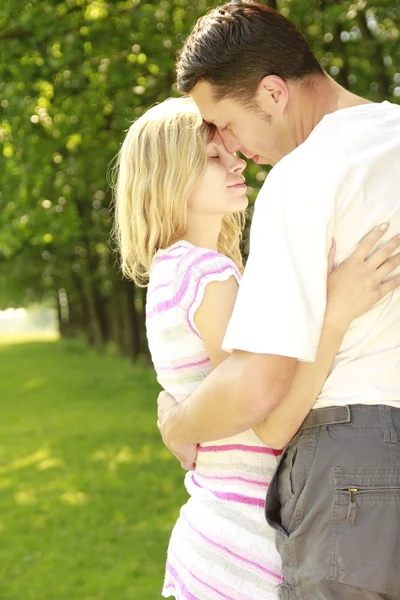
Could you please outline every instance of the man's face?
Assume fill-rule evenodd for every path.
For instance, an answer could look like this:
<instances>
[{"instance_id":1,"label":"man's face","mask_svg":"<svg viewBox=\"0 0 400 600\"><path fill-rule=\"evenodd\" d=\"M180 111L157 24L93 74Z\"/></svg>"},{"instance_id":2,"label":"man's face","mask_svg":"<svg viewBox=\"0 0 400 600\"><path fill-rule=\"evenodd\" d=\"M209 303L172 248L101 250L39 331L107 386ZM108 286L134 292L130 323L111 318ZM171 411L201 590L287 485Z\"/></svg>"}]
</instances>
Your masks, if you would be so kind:
<instances>
[{"instance_id":1,"label":"man's face","mask_svg":"<svg viewBox=\"0 0 400 600\"><path fill-rule=\"evenodd\" d=\"M259 164L275 165L280 159L295 148L290 140L288 121L283 115L283 111L278 109L273 101L263 89L259 98L260 102L253 107L246 107L237 101L230 98L224 98L217 103L213 97L212 85L205 81L201 81L195 86L190 95L196 104L204 120L214 124L217 128L228 151L233 152L239 151L248 158Z\"/></svg>"}]
</instances>

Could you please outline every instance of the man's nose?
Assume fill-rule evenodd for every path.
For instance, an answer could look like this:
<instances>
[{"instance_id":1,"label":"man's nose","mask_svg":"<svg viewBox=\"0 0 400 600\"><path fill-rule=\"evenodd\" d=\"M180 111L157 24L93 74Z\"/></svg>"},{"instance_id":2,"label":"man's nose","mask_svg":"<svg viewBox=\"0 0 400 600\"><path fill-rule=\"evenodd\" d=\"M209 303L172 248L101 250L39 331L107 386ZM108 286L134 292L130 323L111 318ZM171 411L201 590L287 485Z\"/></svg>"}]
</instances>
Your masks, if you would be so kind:
<instances>
[{"instance_id":1,"label":"man's nose","mask_svg":"<svg viewBox=\"0 0 400 600\"><path fill-rule=\"evenodd\" d=\"M240 145L237 139L234 135L233 133L228 130L222 130L218 128L218 131L221 137L225 147L228 152L232 154L238 151L240 147Z\"/></svg>"}]
</instances>

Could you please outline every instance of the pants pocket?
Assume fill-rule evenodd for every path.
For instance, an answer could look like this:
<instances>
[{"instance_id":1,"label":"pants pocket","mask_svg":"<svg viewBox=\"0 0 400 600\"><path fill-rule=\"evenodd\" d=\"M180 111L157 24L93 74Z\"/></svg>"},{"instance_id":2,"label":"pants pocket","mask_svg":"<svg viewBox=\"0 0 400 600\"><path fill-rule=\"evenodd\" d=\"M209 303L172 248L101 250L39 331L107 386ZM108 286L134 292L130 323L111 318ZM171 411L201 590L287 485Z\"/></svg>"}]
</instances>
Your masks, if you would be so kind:
<instances>
[{"instance_id":1,"label":"pants pocket","mask_svg":"<svg viewBox=\"0 0 400 600\"><path fill-rule=\"evenodd\" d=\"M277 589L278 591L278 596L279 600L299 600L300 596L298 590L294 587L290 585L284 583L279 585Z\"/></svg>"},{"instance_id":2,"label":"pants pocket","mask_svg":"<svg viewBox=\"0 0 400 600\"><path fill-rule=\"evenodd\" d=\"M328 579L370 590L388 594L398 593L400 585L400 467L335 467L334 472L334 499L332 511L329 572Z\"/></svg>"},{"instance_id":3,"label":"pants pocket","mask_svg":"<svg viewBox=\"0 0 400 600\"><path fill-rule=\"evenodd\" d=\"M292 472L293 466L297 452L296 446L289 446L285 450L283 454L268 488L265 511L267 521L272 528L286 537L287 533L284 523L282 521L282 511L287 504L292 500L294 496L292 486Z\"/></svg>"}]
</instances>

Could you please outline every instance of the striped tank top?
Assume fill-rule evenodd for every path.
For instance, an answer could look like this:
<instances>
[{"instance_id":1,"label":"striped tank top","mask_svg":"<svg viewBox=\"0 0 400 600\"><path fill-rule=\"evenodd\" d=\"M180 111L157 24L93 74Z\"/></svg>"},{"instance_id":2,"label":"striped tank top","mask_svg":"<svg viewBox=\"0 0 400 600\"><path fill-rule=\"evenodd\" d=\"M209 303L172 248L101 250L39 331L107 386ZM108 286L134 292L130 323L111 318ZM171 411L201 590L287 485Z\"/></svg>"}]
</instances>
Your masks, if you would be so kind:
<instances>
[{"instance_id":1,"label":"striped tank top","mask_svg":"<svg viewBox=\"0 0 400 600\"><path fill-rule=\"evenodd\" d=\"M185 484L190 499L181 509L180 516L173 530L169 544L163 595L181 600L276 600L278 595L276 586L281 582L280 559L275 547L274 534L265 521L264 504L268 485L276 466L275 452L264 445L251 430L239 435L199 446L195 471L186 473ZM181 241L157 253L151 267L146 310L146 324L149 347L159 383L180 402L189 396L211 371L212 366L194 320L194 315L202 300L207 282L225 280L233 276L240 282L240 274L235 264L228 257L206 249L196 247L185 241Z\"/></svg>"}]
</instances>

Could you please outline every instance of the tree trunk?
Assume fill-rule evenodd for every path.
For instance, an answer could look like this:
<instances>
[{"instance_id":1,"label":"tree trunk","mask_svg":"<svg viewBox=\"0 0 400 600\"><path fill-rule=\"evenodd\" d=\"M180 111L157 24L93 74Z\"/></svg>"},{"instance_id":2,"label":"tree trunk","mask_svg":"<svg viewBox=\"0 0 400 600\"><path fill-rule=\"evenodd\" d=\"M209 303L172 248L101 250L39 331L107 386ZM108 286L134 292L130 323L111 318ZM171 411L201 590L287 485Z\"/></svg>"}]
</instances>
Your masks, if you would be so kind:
<instances>
[{"instance_id":1,"label":"tree trunk","mask_svg":"<svg viewBox=\"0 0 400 600\"><path fill-rule=\"evenodd\" d=\"M82 286L87 307L91 334L91 343L97 348L104 348L104 338L100 318L96 304L95 292L92 279L88 270L82 278Z\"/></svg>"},{"instance_id":2,"label":"tree trunk","mask_svg":"<svg viewBox=\"0 0 400 600\"><path fill-rule=\"evenodd\" d=\"M104 345L104 339L99 316L97 310L95 299L95 295L93 287L93 282L89 272L84 263L81 263L82 270L79 274L74 272L74 280L78 297L80 298L84 320L83 325L83 329L87 337L89 345L93 345L97 348L102 348Z\"/></svg>"},{"instance_id":3,"label":"tree trunk","mask_svg":"<svg viewBox=\"0 0 400 600\"><path fill-rule=\"evenodd\" d=\"M126 280L116 279L113 283L113 295L109 302L110 335L115 342L121 349L125 355L129 356L132 360L136 360L142 351L141 324L142 317L135 306L135 296L137 291L133 284Z\"/></svg>"},{"instance_id":4,"label":"tree trunk","mask_svg":"<svg viewBox=\"0 0 400 600\"><path fill-rule=\"evenodd\" d=\"M57 309L58 328L61 337L65 337L66 333L67 325L68 325L62 317L62 315L60 303L59 298L57 293L57 295L56 303Z\"/></svg>"},{"instance_id":5,"label":"tree trunk","mask_svg":"<svg viewBox=\"0 0 400 600\"><path fill-rule=\"evenodd\" d=\"M121 295L122 303L122 309L121 313L124 321L123 331L124 347L126 353L132 360L136 360L140 354L141 350L141 345L139 321L139 317L135 305L135 294L136 290L134 284L124 279L121 283L123 284L122 288L123 292Z\"/></svg>"}]
</instances>

